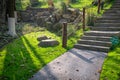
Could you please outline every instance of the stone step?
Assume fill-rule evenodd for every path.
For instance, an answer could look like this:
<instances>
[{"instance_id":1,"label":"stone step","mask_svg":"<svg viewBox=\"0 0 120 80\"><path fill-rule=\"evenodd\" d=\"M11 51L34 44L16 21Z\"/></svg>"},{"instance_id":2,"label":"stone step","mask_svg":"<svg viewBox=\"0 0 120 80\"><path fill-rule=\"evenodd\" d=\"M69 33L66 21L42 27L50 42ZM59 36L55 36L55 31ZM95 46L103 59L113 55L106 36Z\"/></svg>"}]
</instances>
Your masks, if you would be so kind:
<instances>
[{"instance_id":1,"label":"stone step","mask_svg":"<svg viewBox=\"0 0 120 80\"><path fill-rule=\"evenodd\" d=\"M79 49L90 50L103 52L108 52L109 51L109 47L97 46L90 45L80 44L75 44L74 47L75 48Z\"/></svg>"},{"instance_id":2,"label":"stone step","mask_svg":"<svg viewBox=\"0 0 120 80\"><path fill-rule=\"evenodd\" d=\"M74 45L75 48L82 49L91 50L95 51L108 52L111 45L110 38L111 40L112 36L118 36L120 32L120 1L118 0L116 0L112 7L110 8L112 9L107 10L104 13L102 17L96 20L94 24L95 24L95 27L91 27L89 28L93 31L88 31L84 33L84 36L80 39L82 40L78 40L78 43Z\"/></svg>"},{"instance_id":3,"label":"stone step","mask_svg":"<svg viewBox=\"0 0 120 80\"><path fill-rule=\"evenodd\" d=\"M114 6L119 6L120 4L119 2L117 2L112 5Z\"/></svg>"},{"instance_id":4,"label":"stone step","mask_svg":"<svg viewBox=\"0 0 120 80\"><path fill-rule=\"evenodd\" d=\"M120 10L116 10L112 9L114 10L108 10L103 13L105 13L110 14L108 13L112 13L119 14L120 12Z\"/></svg>"},{"instance_id":5,"label":"stone step","mask_svg":"<svg viewBox=\"0 0 120 80\"><path fill-rule=\"evenodd\" d=\"M110 7L111 8L106 10L115 9L120 9L120 7L118 5L116 8L116 5L114 5Z\"/></svg>"},{"instance_id":6,"label":"stone step","mask_svg":"<svg viewBox=\"0 0 120 80\"><path fill-rule=\"evenodd\" d=\"M104 13L102 17L120 17L120 14L110 13L108 14Z\"/></svg>"},{"instance_id":7,"label":"stone step","mask_svg":"<svg viewBox=\"0 0 120 80\"><path fill-rule=\"evenodd\" d=\"M120 8L116 7L117 8L114 7L112 8L111 8L105 11L116 11L116 10L120 11Z\"/></svg>"},{"instance_id":8,"label":"stone step","mask_svg":"<svg viewBox=\"0 0 120 80\"><path fill-rule=\"evenodd\" d=\"M119 15L104 15L100 18L119 18L120 17L120 13Z\"/></svg>"},{"instance_id":9,"label":"stone step","mask_svg":"<svg viewBox=\"0 0 120 80\"><path fill-rule=\"evenodd\" d=\"M105 27L120 27L120 23L95 23L94 26L98 27L102 27L100 26Z\"/></svg>"},{"instance_id":10,"label":"stone step","mask_svg":"<svg viewBox=\"0 0 120 80\"><path fill-rule=\"evenodd\" d=\"M113 5L116 4L120 4L120 1L117 1L115 0Z\"/></svg>"},{"instance_id":11,"label":"stone step","mask_svg":"<svg viewBox=\"0 0 120 80\"><path fill-rule=\"evenodd\" d=\"M120 10L120 8L112 8L109 10L108 9L108 13L110 10L112 10L116 12L119 12ZM105 10L105 12L106 12L106 11ZM111 12L112 12L113 11L111 11Z\"/></svg>"},{"instance_id":12,"label":"stone step","mask_svg":"<svg viewBox=\"0 0 120 80\"><path fill-rule=\"evenodd\" d=\"M88 40L92 40L101 41L110 42L111 37L98 36L87 36L83 35L85 36L81 37L81 39Z\"/></svg>"},{"instance_id":13,"label":"stone step","mask_svg":"<svg viewBox=\"0 0 120 80\"><path fill-rule=\"evenodd\" d=\"M113 12L111 11L116 11L116 10L120 11L120 8L118 7L111 7L110 9L106 9L105 12L109 11Z\"/></svg>"},{"instance_id":14,"label":"stone step","mask_svg":"<svg viewBox=\"0 0 120 80\"><path fill-rule=\"evenodd\" d=\"M120 20L96 20L95 23L120 23Z\"/></svg>"},{"instance_id":15,"label":"stone step","mask_svg":"<svg viewBox=\"0 0 120 80\"><path fill-rule=\"evenodd\" d=\"M96 20L120 20L120 17L102 17L98 19Z\"/></svg>"},{"instance_id":16,"label":"stone step","mask_svg":"<svg viewBox=\"0 0 120 80\"><path fill-rule=\"evenodd\" d=\"M120 4L120 1L115 1L114 4Z\"/></svg>"},{"instance_id":17,"label":"stone step","mask_svg":"<svg viewBox=\"0 0 120 80\"><path fill-rule=\"evenodd\" d=\"M92 45L99 46L110 47L111 46L111 42L98 41L92 40L85 40L81 39L80 41L79 39L77 43L79 44Z\"/></svg>"},{"instance_id":18,"label":"stone step","mask_svg":"<svg viewBox=\"0 0 120 80\"><path fill-rule=\"evenodd\" d=\"M101 36L110 37L119 35L119 32L117 31L87 31L89 32L85 32L84 35L89 36Z\"/></svg>"},{"instance_id":19,"label":"stone step","mask_svg":"<svg viewBox=\"0 0 120 80\"><path fill-rule=\"evenodd\" d=\"M96 31L120 31L120 27L105 27L101 26L103 27L99 27L95 26L97 27L90 27L91 30Z\"/></svg>"},{"instance_id":20,"label":"stone step","mask_svg":"<svg viewBox=\"0 0 120 80\"><path fill-rule=\"evenodd\" d=\"M119 4L120 2L119 0L115 0L114 3L118 2Z\"/></svg>"},{"instance_id":21,"label":"stone step","mask_svg":"<svg viewBox=\"0 0 120 80\"><path fill-rule=\"evenodd\" d=\"M120 2L119 1L115 1L117 2L113 2L115 3L111 6L115 6L118 5L116 6L120 5Z\"/></svg>"},{"instance_id":22,"label":"stone step","mask_svg":"<svg viewBox=\"0 0 120 80\"><path fill-rule=\"evenodd\" d=\"M114 2L120 2L119 0L115 0Z\"/></svg>"},{"instance_id":23,"label":"stone step","mask_svg":"<svg viewBox=\"0 0 120 80\"><path fill-rule=\"evenodd\" d=\"M120 6L119 5L115 5L110 8L120 8Z\"/></svg>"}]
</instances>

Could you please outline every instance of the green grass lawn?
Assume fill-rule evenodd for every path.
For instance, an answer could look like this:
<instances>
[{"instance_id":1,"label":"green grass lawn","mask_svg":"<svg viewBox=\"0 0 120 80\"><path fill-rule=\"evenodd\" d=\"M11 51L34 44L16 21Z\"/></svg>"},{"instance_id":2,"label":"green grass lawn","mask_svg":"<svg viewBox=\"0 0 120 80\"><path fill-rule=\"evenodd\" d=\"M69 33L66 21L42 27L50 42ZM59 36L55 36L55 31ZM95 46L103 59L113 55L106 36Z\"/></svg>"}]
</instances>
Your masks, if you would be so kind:
<instances>
[{"instance_id":1,"label":"green grass lawn","mask_svg":"<svg viewBox=\"0 0 120 80\"><path fill-rule=\"evenodd\" d=\"M59 36L54 33L50 32L46 30L45 31L37 32L33 32L20 37L7 45L2 49L0 51L0 80L28 80L28 78L29 78L40 69L48 63L56 58L65 52L69 49L71 49L73 46L83 33L82 30L77 31L76 34L68 38L68 46L67 48L63 48L62 49L61 44L62 46L61 41L62 40L60 36ZM120 78L120 47L119 45L116 49L110 52L109 52L108 56L105 61L103 67L103 69L101 75L101 80L119 80ZM53 38L53 39L57 39L60 43L58 46L52 47L38 47L38 44L37 37L43 35L43 34ZM81 7L85 6L90 5L92 0L83 0L82 2L74 4L71 4L72 7L81 9ZM25 9L26 6L30 4L29 1L30 0L22 0L22 6L19 4L17 4L18 9ZM97 12L97 6L96 8L95 6L88 10L88 12L92 13L96 15L98 15ZM110 8L110 7L112 3L111 3L105 7L106 9ZM42 5L41 7L45 7L48 5L44 4L46 5ZM45 0L41 0L39 1L43 1Z\"/></svg>"},{"instance_id":2,"label":"green grass lawn","mask_svg":"<svg viewBox=\"0 0 120 80\"><path fill-rule=\"evenodd\" d=\"M103 65L103 69L100 77L100 80L120 80L120 43L115 49L109 52L107 58L106 57L105 61Z\"/></svg>"},{"instance_id":3,"label":"green grass lawn","mask_svg":"<svg viewBox=\"0 0 120 80\"><path fill-rule=\"evenodd\" d=\"M40 69L48 63L56 58L65 52L73 47L74 43L76 43L77 39L79 39L83 32L81 31L83 30L76 31L76 34L68 38L68 46L67 48L63 48L61 47L61 37L56 35L55 33L50 32L46 30L45 31L37 32L33 32L20 37L7 45L2 49L0 51L0 80L28 80L28 78L29 78ZM58 40L60 43L58 46L52 47L38 47L38 44L37 37L43 35L43 34L49 36L47 37L52 37L54 39Z\"/></svg>"}]
</instances>

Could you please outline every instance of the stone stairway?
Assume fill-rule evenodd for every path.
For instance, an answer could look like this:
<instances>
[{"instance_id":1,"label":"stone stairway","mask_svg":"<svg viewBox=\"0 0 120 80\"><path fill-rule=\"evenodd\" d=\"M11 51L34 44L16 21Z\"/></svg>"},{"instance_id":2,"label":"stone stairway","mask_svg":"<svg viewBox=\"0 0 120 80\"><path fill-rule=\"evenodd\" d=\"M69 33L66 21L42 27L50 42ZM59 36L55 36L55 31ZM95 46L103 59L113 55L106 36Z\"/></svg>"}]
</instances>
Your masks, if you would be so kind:
<instances>
[{"instance_id":1,"label":"stone stairway","mask_svg":"<svg viewBox=\"0 0 120 80\"><path fill-rule=\"evenodd\" d=\"M83 37L79 40L78 40L77 44L74 45L74 48L89 50L104 52L108 52L112 44L111 45L110 38L111 40L112 36L115 36L119 34L120 30L120 0L115 0L115 2L111 8L112 9L107 10L103 15L103 16L96 21L94 27L91 27L91 31L88 31L84 33Z\"/></svg>"}]
</instances>

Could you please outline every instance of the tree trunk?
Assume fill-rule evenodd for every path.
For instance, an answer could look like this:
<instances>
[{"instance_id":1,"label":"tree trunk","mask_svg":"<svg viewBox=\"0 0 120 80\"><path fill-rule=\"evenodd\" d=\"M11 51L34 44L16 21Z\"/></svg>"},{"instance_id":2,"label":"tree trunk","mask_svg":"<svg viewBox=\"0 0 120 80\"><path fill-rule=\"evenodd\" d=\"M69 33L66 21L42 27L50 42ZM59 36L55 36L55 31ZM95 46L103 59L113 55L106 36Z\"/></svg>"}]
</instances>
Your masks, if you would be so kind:
<instances>
[{"instance_id":1,"label":"tree trunk","mask_svg":"<svg viewBox=\"0 0 120 80\"><path fill-rule=\"evenodd\" d=\"M17 22L17 17L18 19L17 12L18 11L14 11L15 21L16 24Z\"/></svg>"},{"instance_id":2,"label":"tree trunk","mask_svg":"<svg viewBox=\"0 0 120 80\"><path fill-rule=\"evenodd\" d=\"M5 23L5 18L6 8L6 4L5 0L0 0L0 24L3 23Z\"/></svg>"},{"instance_id":3,"label":"tree trunk","mask_svg":"<svg viewBox=\"0 0 120 80\"><path fill-rule=\"evenodd\" d=\"M15 7L15 0L8 0L8 24L9 32L8 30L9 35L13 36L14 37L18 36L17 35L15 29L15 13L14 15Z\"/></svg>"}]
</instances>

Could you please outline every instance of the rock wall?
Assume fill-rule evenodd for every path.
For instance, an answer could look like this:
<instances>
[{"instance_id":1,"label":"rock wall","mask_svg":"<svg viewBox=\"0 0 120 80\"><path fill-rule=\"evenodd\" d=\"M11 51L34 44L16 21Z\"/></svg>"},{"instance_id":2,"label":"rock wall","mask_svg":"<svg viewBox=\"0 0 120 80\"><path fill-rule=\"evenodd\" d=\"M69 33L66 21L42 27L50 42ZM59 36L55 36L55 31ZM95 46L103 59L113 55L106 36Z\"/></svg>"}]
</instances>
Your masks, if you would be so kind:
<instances>
[{"instance_id":1,"label":"rock wall","mask_svg":"<svg viewBox=\"0 0 120 80\"><path fill-rule=\"evenodd\" d=\"M43 23L41 22L45 23L43 22L46 21L44 22L49 21L53 23L55 22L59 22L61 18L62 19L66 19L68 23L69 22L73 22L79 15L83 15L82 14L78 9L68 9L67 13L68 11L68 13L65 14L61 13L61 11L51 8L38 8L28 7L27 10L23 11L20 11L19 14L19 20L26 22L37 22L39 25L39 22Z\"/></svg>"},{"instance_id":2,"label":"rock wall","mask_svg":"<svg viewBox=\"0 0 120 80\"><path fill-rule=\"evenodd\" d=\"M20 20L26 22L36 22L38 16L42 16L46 17L44 16L48 17L51 13L52 12L55 10L51 8L35 8L29 7L24 11L20 11L18 12L19 16L18 14L19 18L18 20Z\"/></svg>"},{"instance_id":3,"label":"rock wall","mask_svg":"<svg viewBox=\"0 0 120 80\"><path fill-rule=\"evenodd\" d=\"M67 9L66 13L62 13L60 10L51 8L36 8L28 7L27 10L23 11L20 11L20 15L19 20L23 21L24 22L32 22L36 23L40 26L42 27L46 27L48 29L52 29L56 31L60 30L61 28L61 23L65 21L68 23L72 23L74 24L78 23L77 24L81 21L82 21L81 19L82 15L82 11L81 13L79 9Z\"/></svg>"}]
</instances>

